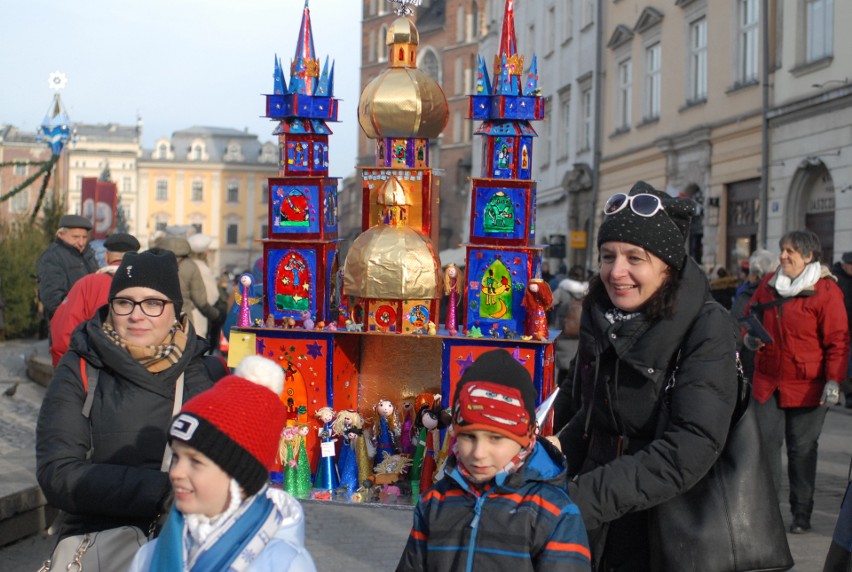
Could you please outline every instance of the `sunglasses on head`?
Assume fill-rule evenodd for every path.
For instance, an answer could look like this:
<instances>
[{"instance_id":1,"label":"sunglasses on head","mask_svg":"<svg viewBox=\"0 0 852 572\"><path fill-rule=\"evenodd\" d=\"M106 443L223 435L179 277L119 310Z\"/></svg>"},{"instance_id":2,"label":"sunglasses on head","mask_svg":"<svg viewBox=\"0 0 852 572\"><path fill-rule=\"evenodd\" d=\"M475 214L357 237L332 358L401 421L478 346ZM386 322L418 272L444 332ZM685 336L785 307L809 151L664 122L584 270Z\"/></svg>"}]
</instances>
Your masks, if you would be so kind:
<instances>
[{"instance_id":1,"label":"sunglasses on head","mask_svg":"<svg viewBox=\"0 0 852 572\"><path fill-rule=\"evenodd\" d=\"M621 193L617 193L608 199L603 209L604 215L612 215L622 210L629 205L632 211L636 214L643 217L652 217L658 212L664 210L661 199L655 195L649 194L638 194L631 196Z\"/></svg>"}]
</instances>

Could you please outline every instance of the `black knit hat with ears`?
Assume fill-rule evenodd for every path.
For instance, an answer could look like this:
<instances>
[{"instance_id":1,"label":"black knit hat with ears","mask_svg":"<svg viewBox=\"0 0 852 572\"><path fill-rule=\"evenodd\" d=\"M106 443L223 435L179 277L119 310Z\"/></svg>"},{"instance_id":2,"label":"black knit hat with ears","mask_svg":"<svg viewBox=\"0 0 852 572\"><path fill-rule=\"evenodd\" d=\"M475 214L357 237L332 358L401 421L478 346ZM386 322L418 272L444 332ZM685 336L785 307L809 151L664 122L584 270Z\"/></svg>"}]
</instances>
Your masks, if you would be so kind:
<instances>
[{"instance_id":1,"label":"black knit hat with ears","mask_svg":"<svg viewBox=\"0 0 852 572\"><path fill-rule=\"evenodd\" d=\"M630 197L641 194L650 194L659 198L664 209L650 217L646 217L636 214L628 205L612 215L605 215L598 234L598 248L605 242L625 242L639 246L653 253L670 266L679 271L684 266L687 254L685 244L689 231L690 222L696 211L696 203L690 198L673 197L652 187L644 181L638 181L629 192Z\"/></svg>"},{"instance_id":2,"label":"black knit hat with ears","mask_svg":"<svg viewBox=\"0 0 852 572\"><path fill-rule=\"evenodd\" d=\"M176 317L180 316L183 301L178 274L178 267L175 255L170 251L157 248L153 248L147 251L140 253L129 252L124 256L120 265L114 275L109 292L109 299L112 300L118 293L127 288L136 287L146 287L157 291L173 302Z\"/></svg>"}]
</instances>

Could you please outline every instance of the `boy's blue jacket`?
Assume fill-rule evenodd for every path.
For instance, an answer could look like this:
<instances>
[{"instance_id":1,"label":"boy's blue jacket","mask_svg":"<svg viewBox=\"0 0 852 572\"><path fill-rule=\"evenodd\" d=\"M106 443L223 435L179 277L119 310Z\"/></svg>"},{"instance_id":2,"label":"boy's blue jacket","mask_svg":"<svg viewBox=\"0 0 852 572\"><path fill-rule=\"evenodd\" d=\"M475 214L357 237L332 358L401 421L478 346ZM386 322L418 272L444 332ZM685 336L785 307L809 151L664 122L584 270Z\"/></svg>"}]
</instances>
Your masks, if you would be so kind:
<instances>
[{"instance_id":1,"label":"boy's blue jacket","mask_svg":"<svg viewBox=\"0 0 852 572\"><path fill-rule=\"evenodd\" d=\"M548 441L539 438L533 452L517 473L499 475L478 492L460 474L453 456L448 459L445 477L422 495L416 507L413 526L404 552L396 572L419 571L474 571L509 570L513 572L538 571L574 572L591 570L590 555L585 528L579 511L566 492L566 470L563 457Z\"/></svg>"}]
</instances>

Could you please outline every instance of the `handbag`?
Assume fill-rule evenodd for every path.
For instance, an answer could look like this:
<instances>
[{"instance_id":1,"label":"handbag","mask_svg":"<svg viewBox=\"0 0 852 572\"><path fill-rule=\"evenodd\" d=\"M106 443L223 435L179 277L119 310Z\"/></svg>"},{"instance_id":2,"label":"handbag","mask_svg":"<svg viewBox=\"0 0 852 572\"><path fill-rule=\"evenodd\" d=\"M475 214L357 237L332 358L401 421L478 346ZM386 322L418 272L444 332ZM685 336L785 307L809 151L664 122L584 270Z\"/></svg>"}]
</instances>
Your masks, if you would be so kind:
<instances>
[{"instance_id":1,"label":"handbag","mask_svg":"<svg viewBox=\"0 0 852 572\"><path fill-rule=\"evenodd\" d=\"M789 548L784 525L751 399L751 383L744 375L740 361L737 355L738 387L737 400L727 440L719 457L706 475L688 491L651 509L649 521L649 534L651 553L651 569L656 571L689 572L748 572L789 570L794 564ZM669 420L671 392L675 385L676 365L661 398L657 435L661 435Z\"/></svg>"},{"instance_id":2,"label":"handbag","mask_svg":"<svg viewBox=\"0 0 852 572\"><path fill-rule=\"evenodd\" d=\"M117 572L127 570L139 548L147 542L147 537L140 528L133 526L124 526L101 531L72 535L61 540L56 546L49 560L45 561L38 572L62 571L81 572Z\"/></svg>"}]
</instances>

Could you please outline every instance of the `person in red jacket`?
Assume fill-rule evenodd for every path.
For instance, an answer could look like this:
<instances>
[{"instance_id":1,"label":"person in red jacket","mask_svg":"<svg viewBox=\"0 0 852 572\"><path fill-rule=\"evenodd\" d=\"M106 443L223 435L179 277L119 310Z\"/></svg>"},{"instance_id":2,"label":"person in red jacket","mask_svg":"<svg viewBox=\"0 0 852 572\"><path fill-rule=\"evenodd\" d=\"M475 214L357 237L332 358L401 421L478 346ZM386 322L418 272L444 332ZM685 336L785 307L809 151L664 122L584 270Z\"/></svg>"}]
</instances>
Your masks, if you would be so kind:
<instances>
[{"instance_id":1,"label":"person in red jacket","mask_svg":"<svg viewBox=\"0 0 852 572\"><path fill-rule=\"evenodd\" d=\"M141 243L133 236L126 233L114 233L105 239L106 259L107 264L96 272L83 277L75 283L50 320L51 340L50 350L53 366L56 367L61 357L67 350L72 332L79 324L93 317L98 309L107 303L109 290L112 282L113 275L127 252L138 252Z\"/></svg>"},{"instance_id":2,"label":"person in red jacket","mask_svg":"<svg viewBox=\"0 0 852 572\"><path fill-rule=\"evenodd\" d=\"M745 336L745 346L756 349L753 394L757 402L756 412L770 460L776 492L781 490L781 446L786 441L790 490L789 501L793 518L790 532L802 534L810 529L817 462L818 442L828 407L838 403L839 383L846 377L850 338L842 293L829 269L820 264L821 248L818 236L806 229L787 232L780 240L780 265L777 271L766 276L755 291L747 311L756 315L771 338L771 342L763 343L750 333Z\"/></svg>"}]
</instances>

